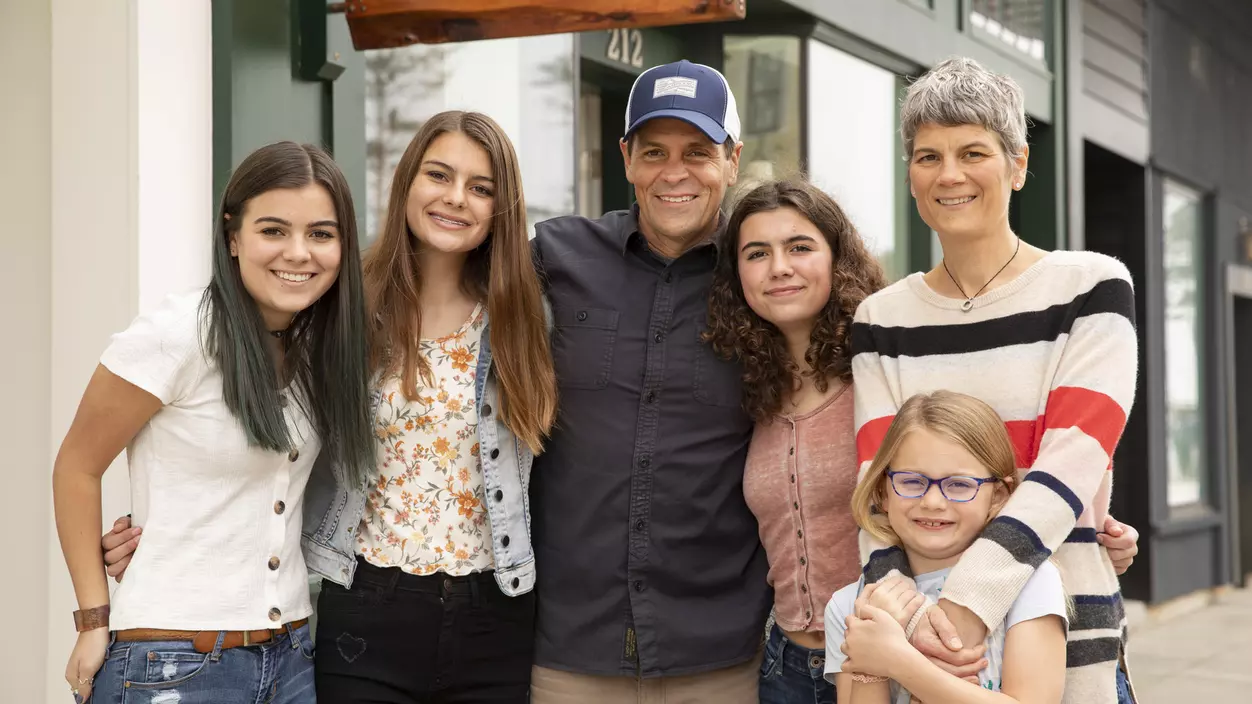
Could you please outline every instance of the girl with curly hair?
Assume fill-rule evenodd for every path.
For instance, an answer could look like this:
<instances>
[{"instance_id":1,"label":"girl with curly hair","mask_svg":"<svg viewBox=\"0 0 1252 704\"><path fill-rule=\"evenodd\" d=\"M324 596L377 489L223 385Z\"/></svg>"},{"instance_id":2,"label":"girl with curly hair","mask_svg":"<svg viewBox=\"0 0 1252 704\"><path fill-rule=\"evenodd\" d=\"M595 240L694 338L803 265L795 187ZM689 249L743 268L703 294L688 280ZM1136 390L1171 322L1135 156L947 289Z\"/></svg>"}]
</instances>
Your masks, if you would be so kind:
<instances>
[{"instance_id":1,"label":"girl with curly hair","mask_svg":"<svg viewBox=\"0 0 1252 704\"><path fill-rule=\"evenodd\" d=\"M764 704L834 701L834 687L824 679L823 607L835 590L858 579L857 526L849 510L857 473L849 330L861 301L886 285L884 273L839 205L819 188L799 179L758 185L737 204L718 248L718 262L709 303L709 330L704 337L720 355L738 360L743 369L744 407L756 422L745 467L744 488L746 501L757 518L770 566L768 578L775 592L774 617L761 670L760 701Z\"/></svg>"}]
</instances>

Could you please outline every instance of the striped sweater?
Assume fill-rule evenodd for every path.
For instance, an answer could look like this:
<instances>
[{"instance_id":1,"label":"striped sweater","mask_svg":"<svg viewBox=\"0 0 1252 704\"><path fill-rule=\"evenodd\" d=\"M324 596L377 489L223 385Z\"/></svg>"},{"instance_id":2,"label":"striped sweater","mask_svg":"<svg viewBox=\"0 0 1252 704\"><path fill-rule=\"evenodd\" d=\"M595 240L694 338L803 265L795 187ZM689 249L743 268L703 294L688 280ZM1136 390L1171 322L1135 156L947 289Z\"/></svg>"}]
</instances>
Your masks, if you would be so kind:
<instances>
[{"instance_id":1,"label":"striped sweater","mask_svg":"<svg viewBox=\"0 0 1252 704\"><path fill-rule=\"evenodd\" d=\"M1115 259L1091 252L1053 251L1010 282L976 299L972 311L961 311L962 301L939 296L924 282L922 274L914 274L866 299L856 312L852 336L858 463L863 474L898 409L910 395L948 388L983 399L1004 418L1017 455L1020 487L952 570L943 597L972 610L991 630L1002 620L1036 567L1054 555L1074 604L1067 646L1066 704L1116 704L1115 669L1123 648L1125 619L1117 577L1105 550L1095 540L1107 514L1112 484L1111 459L1134 398L1138 360L1132 283L1126 268ZM861 552L867 582L875 581L894 568L909 573L902 551L876 542L862 531Z\"/></svg>"}]
</instances>

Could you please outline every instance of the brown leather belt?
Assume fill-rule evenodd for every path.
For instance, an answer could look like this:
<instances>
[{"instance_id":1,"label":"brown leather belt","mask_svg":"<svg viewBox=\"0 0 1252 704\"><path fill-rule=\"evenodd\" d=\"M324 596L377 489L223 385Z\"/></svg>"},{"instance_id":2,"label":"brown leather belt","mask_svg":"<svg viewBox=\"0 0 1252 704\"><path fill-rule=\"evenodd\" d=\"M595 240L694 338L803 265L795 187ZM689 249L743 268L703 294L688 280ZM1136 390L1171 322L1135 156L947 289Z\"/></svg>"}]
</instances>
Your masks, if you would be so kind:
<instances>
[{"instance_id":1,"label":"brown leather belt","mask_svg":"<svg viewBox=\"0 0 1252 704\"><path fill-rule=\"evenodd\" d=\"M214 650L220 631L188 631L153 629L129 629L116 632L115 637L118 642L150 641L192 641L194 649L201 653L210 653ZM288 626L293 630L304 626L309 620L305 618L288 624L282 628L245 631L226 631L222 646L223 650L234 648L267 643L287 631Z\"/></svg>"}]
</instances>

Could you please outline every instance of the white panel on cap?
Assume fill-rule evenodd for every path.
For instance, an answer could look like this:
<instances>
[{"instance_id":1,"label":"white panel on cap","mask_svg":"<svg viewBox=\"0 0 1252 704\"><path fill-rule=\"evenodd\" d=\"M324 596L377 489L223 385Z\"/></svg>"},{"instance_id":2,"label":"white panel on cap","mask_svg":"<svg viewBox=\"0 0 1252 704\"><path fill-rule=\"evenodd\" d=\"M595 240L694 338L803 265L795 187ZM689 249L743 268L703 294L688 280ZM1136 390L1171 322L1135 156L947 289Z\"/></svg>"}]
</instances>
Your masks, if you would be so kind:
<instances>
[{"instance_id":1,"label":"white panel on cap","mask_svg":"<svg viewBox=\"0 0 1252 704\"><path fill-rule=\"evenodd\" d=\"M711 67L706 67L712 72L717 75L722 82L726 91L727 99L726 114L723 121L723 125L729 137L735 142L739 142L741 128L740 119L738 113L736 100L727 80L722 73Z\"/></svg>"}]
</instances>

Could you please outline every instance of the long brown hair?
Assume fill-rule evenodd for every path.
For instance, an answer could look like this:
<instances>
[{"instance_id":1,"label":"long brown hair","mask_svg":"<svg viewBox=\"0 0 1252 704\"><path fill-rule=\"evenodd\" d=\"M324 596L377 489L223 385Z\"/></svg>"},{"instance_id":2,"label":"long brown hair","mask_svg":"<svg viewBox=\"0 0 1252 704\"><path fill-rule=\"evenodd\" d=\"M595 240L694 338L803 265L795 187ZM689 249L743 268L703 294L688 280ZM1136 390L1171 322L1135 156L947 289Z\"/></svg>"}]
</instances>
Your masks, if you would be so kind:
<instances>
[{"instance_id":1,"label":"long brown hair","mask_svg":"<svg viewBox=\"0 0 1252 704\"><path fill-rule=\"evenodd\" d=\"M539 452L556 416L556 386L540 283L534 267L527 231L526 213L518 160L512 144L500 126L488 116L477 112L445 111L426 121L407 147L395 171L381 235L367 253L364 264L366 298L369 312L370 359L372 366L386 374L400 374L402 393L409 399L416 398L418 377L428 380L430 370L418 347L421 318L419 301L420 277L416 238L408 226L406 208L409 190L419 171L422 158L432 142L444 133L460 132L486 150L491 161L495 207L486 241L468 254L462 285L468 294L487 303L493 366L501 385L500 416L508 428L534 452Z\"/></svg>"},{"instance_id":2,"label":"long brown hair","mask_svg":"<svg viewBox=\"0 0 1252 704\"><path fill-rule=\"evenodd\" d=\"M789 179L761 184L743 196L735 208L718 247L718 259L709 301L708 328L704 338L721 357L737 359L742 369L744 408L755 420L763 421L777 413L801 374L789 352L784 337L775 325L761 318L747 305L738 271L738 247L740 228L749 215L790 207L814 224L825 238L832 252L831 296L815 324L805 357L818 390L825 392L831 379L851 380L850 328L854 313L864 299L887 284L883 270L835 200L805 180Z\"/></svg>"},{"instance_id":3,"label":"long brown hair","mask_svg":"<svg viewBox=\"0 0 1252 704\"><path fill-rule=\"evenodd\" d=\"M1016 456L1002 418L986 403L969 395L940 389L930 394L917 394L906 400L895 416L873 460L859 480L851 501L851 513L858 525L873 537L887 544L898 545L899 541L882 510L890 484L886 473L902 442L911 431L920 428L936 433L963 447L983 465L993 477L1000 479L1006 499L1016 486Z\"/></svg>"}]
</instances>

